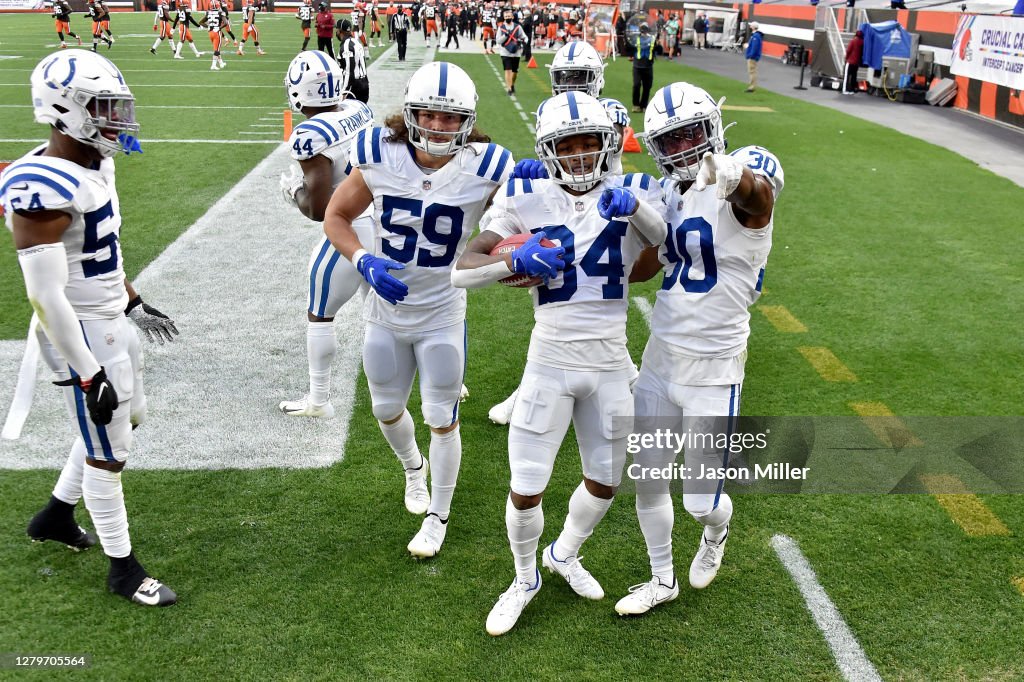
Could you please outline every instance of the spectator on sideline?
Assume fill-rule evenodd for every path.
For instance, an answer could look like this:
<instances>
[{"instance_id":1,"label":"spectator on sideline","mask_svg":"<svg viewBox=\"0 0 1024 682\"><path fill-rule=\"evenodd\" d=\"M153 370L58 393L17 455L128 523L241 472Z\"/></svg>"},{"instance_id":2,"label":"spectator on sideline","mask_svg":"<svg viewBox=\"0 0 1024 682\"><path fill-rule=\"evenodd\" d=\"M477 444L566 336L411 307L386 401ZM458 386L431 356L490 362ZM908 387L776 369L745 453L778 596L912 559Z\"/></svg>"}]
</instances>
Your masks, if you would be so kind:
<instances>
[{"instance_id":1,"label":"spectator on sideline","mask_svg":"<svg viewBox=\"0 0 1024 682\"><path fill-rule=\"evenodd\" d=\"M515 23L514 15L511 9L506 9L503 14L503 21L497 32L497 43L503 67L507 94L510 96L515 94L515 84L518 72L522 52L528 40L526 35L521 26Z\"/></svg>"},{"instance_id":2,"label":"spectator on sideline","mask_svg":"<svg viewBox=\"0 0 1024 682\"><path fill-rule=\"evenodd\" d=\"M763 34L759 30L759 22L750 22L749 26L752 33L745 55L747 62L749 80L748 87L744 92L751 93L756 90L758 65L762 55Z\"/></svg>"},{"instance_id":3,"label":"spectator on sideline","mask_svg":"<svg viewBox=\"0 0 1024 682\"><path fill-rule=\"evenodd\" d=\"M848 46L845 55L845 63L844 86L841 92L844 95L852 95L856 93L857 89L857 74L862 61L864 40L863 39L863 31L858 30Z\"/></svg>"}]
</instances>

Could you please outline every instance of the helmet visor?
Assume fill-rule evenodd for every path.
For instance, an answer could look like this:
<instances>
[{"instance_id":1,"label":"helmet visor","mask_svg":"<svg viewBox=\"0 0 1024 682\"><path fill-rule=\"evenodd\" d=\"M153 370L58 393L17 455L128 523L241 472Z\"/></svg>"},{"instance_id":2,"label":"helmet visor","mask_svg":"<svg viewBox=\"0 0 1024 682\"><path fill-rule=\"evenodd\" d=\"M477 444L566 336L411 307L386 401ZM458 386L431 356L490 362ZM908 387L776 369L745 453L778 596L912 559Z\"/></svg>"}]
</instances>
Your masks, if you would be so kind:
<instances>
[{"instance_id":1,"label":"helmet visor","mask_svg":"<svg viewBox=\"0 0 1024 682\"><path fill-rule=\"evenodd\" d=\"M95 126L105 138L115 140L120 132L137 132L140 128L135 118L134 98L121 95L115 96L108 96L98 95L86 104L86 109L89 114L89 123Z\"/></svg>"}]
</instances>

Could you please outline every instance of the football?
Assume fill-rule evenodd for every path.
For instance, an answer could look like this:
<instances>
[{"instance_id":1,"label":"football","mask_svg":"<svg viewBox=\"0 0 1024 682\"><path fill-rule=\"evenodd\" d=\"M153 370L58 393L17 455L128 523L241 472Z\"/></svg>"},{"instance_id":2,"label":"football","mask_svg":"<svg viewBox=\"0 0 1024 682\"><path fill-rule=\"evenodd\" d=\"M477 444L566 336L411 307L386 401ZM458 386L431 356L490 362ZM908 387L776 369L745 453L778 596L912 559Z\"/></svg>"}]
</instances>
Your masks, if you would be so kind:
<instances>
[{"instance_id":1,"label":"football","mask_svg":"<svg viewBox=\"0 0 1024 682\"><path fill-rule=\"evenodd\" d=\"M502 255L513 251L532 238L533 234L519 233L506 238L500 242L491 250L490 255ZM527 275L515 273L498 281L508 287L525 288L530 288L541 284L543 280L538 277L528 277ZM558 245L547 239L541 239L541 245L547 247L554 247Z\"/></svg>"}]
</instances>

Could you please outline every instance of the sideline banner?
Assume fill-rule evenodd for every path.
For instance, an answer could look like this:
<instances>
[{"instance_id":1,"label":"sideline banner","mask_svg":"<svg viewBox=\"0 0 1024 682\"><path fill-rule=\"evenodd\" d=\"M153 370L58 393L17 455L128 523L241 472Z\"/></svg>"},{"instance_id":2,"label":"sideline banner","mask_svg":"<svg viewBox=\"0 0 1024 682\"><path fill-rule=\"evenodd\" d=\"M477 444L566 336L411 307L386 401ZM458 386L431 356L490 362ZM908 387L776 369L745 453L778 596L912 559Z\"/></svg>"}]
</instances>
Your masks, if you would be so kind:
<instances>
[{"instance_id":1,"label":"sideline banner","mask_svg":"<svg viewBox=\"0 0 1024 682\"><path fill-rule=\"evenodd\" d=\"M1018 90L1024 89L1024 17L1016 17L965 15L960 18L952 49L951 73L957 75L994 83Z\"/></svg>"},{"instance_id":2,"label":"sideline banner","mask_svg":"<svg viewBox=\"0 0 1024 682\"><path fill-rule=\"evenodd\" d=\"M0 0L0 11L21 11L44 10L48 8L48 3L44 0Z\"/></svg>"}]
</instances>

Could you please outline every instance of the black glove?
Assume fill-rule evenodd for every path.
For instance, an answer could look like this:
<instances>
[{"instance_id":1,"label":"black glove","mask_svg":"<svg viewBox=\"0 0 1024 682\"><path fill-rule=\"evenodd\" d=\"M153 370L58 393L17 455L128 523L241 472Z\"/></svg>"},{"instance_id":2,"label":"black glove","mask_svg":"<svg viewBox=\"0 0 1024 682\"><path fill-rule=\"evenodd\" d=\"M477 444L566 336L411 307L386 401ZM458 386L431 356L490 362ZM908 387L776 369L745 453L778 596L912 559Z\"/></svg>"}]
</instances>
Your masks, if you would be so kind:
<instances>
[{"instance_id":1,"label":"black glove","mask_svg":"<svg viewBox=\"0 0 1024 682\"><path fill-rule=\"evenodd\" d=\"M92 421L96 424L102 426L108 425L112 419L113 412L118 406L119 400L115 389L105 374L103 367L89 381L82 381L80 377L76 377L54 383L59 386L78 386L86 395L86 404Z\"/></svg>"},{"instance_id":2,"label":"black glove","mask_svg":"<svg viewBox=\"0 0 1024 682\"><path fill-rule=\"evenodd\" d=\"M163 346L165 340L169 342L173 341L173 335L179 334L174 322L165 314L143 302L140 295L131 300L126 308L125 313L144 333L149 342L156 341Z\"/></svg>"}]
</instances>

